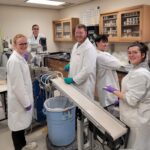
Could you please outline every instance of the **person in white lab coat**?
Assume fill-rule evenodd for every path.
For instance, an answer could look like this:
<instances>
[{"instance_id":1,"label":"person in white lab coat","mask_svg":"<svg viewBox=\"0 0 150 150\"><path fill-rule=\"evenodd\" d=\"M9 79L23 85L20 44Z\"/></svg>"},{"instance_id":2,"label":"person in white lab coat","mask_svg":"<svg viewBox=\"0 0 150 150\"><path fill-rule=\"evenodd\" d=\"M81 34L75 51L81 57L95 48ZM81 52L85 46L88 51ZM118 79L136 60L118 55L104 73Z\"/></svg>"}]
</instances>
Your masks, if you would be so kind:
<instances>
[{"instance_id":1,"label":"person in white lab coat","mask_svg":"<svg viewBox=\"0 0 150 150\"><path fill-rule=\"evenodd\" d=\"M30 58L25 57L28 62L34 63L34 65L41 66L42 60L42 59L41 55L37 54L37 52L43 52L43 48L40 42L40 38L45 38L45 36L43 34L39 33L39 25L35 24L32 26L32 34L28 39L28 45L29 43L28 51L25 56L28 56L26 55L31 56L27 54L29 53L30 55L31 53L32 58L32 60L30 56Z\"/></svg>"},{"instance_id":2,"label":"person in white lab coat","mask_svg":"<svg viewBox=\"0 0 150 150\"><path fill-rule=\"evenodd\" d=\"M120 101L120 118L124 123L130 127L130 132L129 139L127 147L128 149L139 150L146 150L150 149L150 74L149 70L148 65L145 60L147 55L148 47L144 44L139 42L135 42L137 43L134 43L128 47L128 58L130 62L133 66L133 69L129 71L129 73L123 78L122 83L122 88L121 92L110 86L105 87L106 91L110 92L119 97Z\"/></svg>"},{"instance_id":3,"label":"person in white lab coat","mask_svg":"<svg viewBox=\"0 0 150 150\"><path fill-rule=\"evenodd\" d=\"M23 56L27 49L27 39L24 35L20 34L17 34L14 38L13 40L14 48L13 52L10 57L7 63L7 77L8 97L8 125L12 133L13 145L14 143L15 150L20 150L33 149L38 145L34 142L30 143L31 144L26 144L25 135L24 136L25 129L29 127L31 123L32 119L33 103L33 97L32 84L29 70L28 65L26 61Z\"/></svg>"},{"instance_id":4,"label":"person in white lab coat","mask_svg":"<svg viewBox=\"0 0 150 150\"><path fill-rule=\"evenodd\" d=\"M97 81L96 85L99 101L101 106L106 107L114 103L118 98L118 97L107 92L103 90L103 86L104 87L107 85L111 85L117 89L120 89L119 84L118 77L116 71L117 68L118 70L121 66L121 62L115 57L110 54L111 53L106 52L108 45L108 39L106 35L98 35L95 40L95 42L97 49L97 62L96 60L97 78L96 76Z\"/></svg>"},{"instance_id":5,"label":"person in white lab coat","mask_svg":"<svg viewBox=\"0 0 150 150\"><path fill-rule=\"evenodd\" d=\"M32 47L32 45L36 44L35 45L37 44L38 48L42 48L40 42L40 38L46 37L42 34L40 33L39 32L39 25L35 24L32 26L32 35L29 37L28 42L29 46Z\"/></svg>"},{"instance_id":6,"label":"person in white lab coat","mask_svg":"<svg viewBox=\"0 0 150 150\"><path fill-rule=\"evenodd\" d=\"M81 24L80 24L76 26L75 31L75 38L77 42L74 46L72 50L71 58L70 62L69 71L69 76L68 78L64 78L64 81L68 84L74 83L75 86L79 88L82 92L91 98L94 99L95 84L96 76L96 50L94 46L92 44L87 37L87 29L85 25Z\"/></svg>"}]
</instances>

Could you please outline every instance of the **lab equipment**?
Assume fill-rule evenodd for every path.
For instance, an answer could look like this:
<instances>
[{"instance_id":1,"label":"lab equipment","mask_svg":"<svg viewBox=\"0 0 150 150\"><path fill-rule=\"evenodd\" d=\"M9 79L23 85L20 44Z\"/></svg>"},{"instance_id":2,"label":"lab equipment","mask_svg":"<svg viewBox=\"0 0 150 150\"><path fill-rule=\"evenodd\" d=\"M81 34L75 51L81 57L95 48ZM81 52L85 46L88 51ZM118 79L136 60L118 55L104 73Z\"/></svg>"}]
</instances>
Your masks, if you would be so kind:
<instances>
[{"instance_id":1,"label":"lab equipment","mask_svg":"<svg viewBox=\"0 0 150 150\"><path fill-rule=\"evenodd\" d=\"M1 80L0 78L0 121L7 119L7 101L6 103L7 99L6 100L7 93L7 87L6 80Z\"/></svg>"},{"instance_id":2,"label":"lab equipment","mask_svg":"<svg viewBox=\"0 0 150 150\"><path fill-rule=\"evenodd\" d=\"M117 150L120 146L120 145L124 144L124 147L126 147L129 133L129 128L123 123L117 119L105 110L100 106L97 105L94 101L89 99L90 98L86 96L79 91L75 86L71 85L69 86L65 84L62 78L58 77L59 78L51 79L51 80L54 86L59 90L65 95L70 98L68 99L71 101L81 110L80 113L78 112L79 115L77 116L78 120L77 122L78 134L78 150L82 150L84 149L83 140L83 131L82 127L83 119L83 114L86 116L91 123L91 132L93 132L94 126L98 129L99 133L99 137L101 138L102 142L102 144L106 144L112 148L110 149ZM92 136L91 136L89 144L89 146L92 150Z\"/></svg>"},{"instance_id":3,"label":"lab equipment","mask_svg":"<svg viewBox=\"0 0 150 150\"><path fill-rule=\"evenodd\" d=\"M30 46L31 49L29 50L32 52L37 52L38 47L38 43L31 43Z\"/></svg>"},{"instance_id":4,"label":"lab equipment","mask_svg":"<svg viewBox=\"0 0 150 150\"><path fill-rule=\"evenodd\" d=\"M4 119L5 118L5 114L4 109L2 103L2 99L0 94L0 121Z\"/></svg>"},{"instance_id":5,"label":"lab equipment","mask_svg":"<svg viewBox=\"0 0 150 150\"><path fill-rule=\"evenodd\" d=\"M87 26L88 37L90 41L93 45L95 45L95 41L94 43L96 37L99 33L99 26L97 25L93 26Z\"/></svg>"},{"instance_id":6,"label":"lab equipment","mask_svg":"<svg viewBox=\"0 0 150 150\"><path fill-rule=\"evenodd\" d=\"M6 67L7 62L9 58L12 53L12 50L10 49L8 50L3 52L1 58L1 66Z\"/></svg>"},{"instance_id":7,"label":"lab equipment","mask_svg":"<svg viewBox=\"0 0 150 150\"><path fill-rule=\"evenodd\" d=\"M45 91L44 89L40 87L40 82L39 78L38 78L34 80L33 83L33 88L34 104L34 118L37 122L41 122L46 120L46 117L42 110L43 110L43 105L46 98L45 95Z\"/></svg>"},{"instance_id":8,"label":"lab equipment","mask_svg":"<svg viewBox=\"0 0 150 150\"><path fill-rule=\"evenodd\" d=\"M74 82L73 79L74 78L67 77L69 78L64 78L65 83L70 84Z\"/></svg>"},{"instance_id":9,"label":"lab equipment","mask_svg":"<svg viewBox=\"0 0 150 150\"><path fill-rule=\"evenodd\" d=\"M58 97L54 97L47 99L44 103L44 107L46 110L46 115L48 126L48 135L49 139L53 145L58 146L65 146L70 144L74 141L75 137L75 107L72 102L69 101L67 97L61 96L56 96Z\"/></svg>"},{"instance_id":10,"label":"lab equipment","mask_svg":"<svg viewBox=\"0 0 150 150\"><path fill-rule=\"evenodd\" d=\"M41 44L43 52L44 51L48 50L47 49L46 37L45 39L45 37L41 37L39 41L40 45Z\"/></svg>"},{"instance_id":11,"label":"lab equipment","mask_svg":"<svg viewBox=\"0 0 150 150\"><path fill-rule=\"evenodd\" d=\"M70 67L70 66L69 62L64 68L64 71L69 71Z\"/></svg>"},{"instance_id":12,"label":"lab equipment","mask_svg":"<svg viewBox=\"0 0 150 150\"><path fill-rule=\"evenodd\" d=\"M104 87L103 89L108 92L113 93L115 91L117 91L117 89L116 89L109 85L109 86Z\"/></svg>"},{"instance_id":13,"label":"lab equipment","mask_svg":"<svg viewBox=\"0 0 150 150\"><path fill-rule=\"evenodd\" d=\"M35 72L34 71L35 78L31 77L33 78L33 88L34 104L34 117L37 122L42 122L46 120L46 117L44 113L43 112L43 105L46 99L47 99L53 96L53 90L50 83L50 79L56 77L57 73L53 71L49 71L49 70L45 68L47 67L33 67L33 68ZM39 73L36 73L37 72Z\"/></svg>"}]
</instances>

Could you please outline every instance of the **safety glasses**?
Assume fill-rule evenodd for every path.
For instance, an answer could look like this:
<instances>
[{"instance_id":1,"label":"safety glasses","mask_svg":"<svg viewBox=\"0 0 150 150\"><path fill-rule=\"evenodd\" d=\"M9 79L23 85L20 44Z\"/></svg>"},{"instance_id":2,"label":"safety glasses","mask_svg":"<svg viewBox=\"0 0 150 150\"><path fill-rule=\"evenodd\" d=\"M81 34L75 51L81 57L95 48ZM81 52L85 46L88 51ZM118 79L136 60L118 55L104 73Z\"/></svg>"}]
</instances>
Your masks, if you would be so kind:
<instances>
[{"instance_id":1,"label":"safety glasses","mask_svg":"<svg viewBox=\"0 0 150 150\"><path fill-rule=\"evenodd\" d=\"M33 28L33 30L39 30L39 28Z\"/></svg>"},{"instance_id":2,"label":"safety glasses","mask_svg":"<svg viewBox=\"0 0 150 150\"><path fill-rule=\"evenodd\" d=\"M22 46L27 46L29 44L27 43L20 43L17 45Z\"/></svg>"}]
</instances>

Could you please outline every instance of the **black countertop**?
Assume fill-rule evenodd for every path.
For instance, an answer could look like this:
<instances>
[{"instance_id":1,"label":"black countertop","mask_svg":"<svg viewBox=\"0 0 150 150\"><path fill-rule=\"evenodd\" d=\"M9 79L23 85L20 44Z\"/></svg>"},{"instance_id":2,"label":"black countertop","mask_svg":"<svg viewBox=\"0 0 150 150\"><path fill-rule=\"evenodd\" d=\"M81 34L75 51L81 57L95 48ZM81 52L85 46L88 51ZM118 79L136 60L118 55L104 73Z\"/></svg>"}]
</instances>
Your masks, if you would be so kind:
<instances>
[{"instance_id":1,"label":"black countertop","mask_svg":"<svg viewBox=\"0 0 150 150\"><path fill-rule=\"evenodd\" d=\"M49 53L44 56L44 58L48 58L55 59L63 61L65 61L69 62L70 60L70 53L64 52L51 52L53 53ZM130 67L128 64L127 66L119 68L118 70L117 68L117 72L123 73L127 74L129 72L130 68Z\"/></svg>"},{"instance_id":2,"label":"black countertop","mask_svg":"<svg viewBox=\"0 0 150 150\"><path fill-rule=\"evenodd\" d=\"M50 58L60 60L69 62L70 60L70 53L62 52L52 52L54 53L49 53L43 57L48 58Z\"/></svg>"}]
</instances>

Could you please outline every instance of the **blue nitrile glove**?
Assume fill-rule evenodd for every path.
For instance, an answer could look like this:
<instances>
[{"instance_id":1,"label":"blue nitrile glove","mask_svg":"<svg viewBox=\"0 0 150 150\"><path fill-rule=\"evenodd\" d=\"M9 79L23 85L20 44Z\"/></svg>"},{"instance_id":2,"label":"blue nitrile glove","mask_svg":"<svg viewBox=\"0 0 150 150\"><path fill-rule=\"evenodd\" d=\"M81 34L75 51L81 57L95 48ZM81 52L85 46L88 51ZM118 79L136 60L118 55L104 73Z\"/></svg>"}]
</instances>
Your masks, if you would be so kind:
<instances>
[{"instance_id":1,"label":"blue nitrile glove","mask_svg":"<svg viewBox=\"0 0 150 150\"><path fill-rule=\"evenodd\" d=\"M30 111L32 107L32 105L27 106L29 107L25 107L26 112L27 111Z\"/></svg>"},{"instance_id":2,"label":"blue nitrile glove","mask_svg":"<svg viewBox=\"0 0 150 150\"><path fill-rule=\"evenodd\" d=\"M23 57L24 57L26 61L27 61L29 57L29 53L27 52L25 53L24 53Z\"/></svg>"},{"instance_id":3,"label":"blue nitrile glove","mask_svg":"<svg viewBox=\"0 0 150 150\"><path fill-rule=\"evenodd\" d=\"M118 90L116 89L111 86L107 86L103 88L105 91L112 93L115 93L113 92Z\"/></svg>"},{"instance_id":4,"label":"blue nitrile glove","mask_svg":"<svg viewBox=\"0 0 150 150\"><path fill-rule=\"evenodd\" d=\"M74 82L73 79L74 78L67 77L69 78L64 78L64 82L67 84L70 84Z\"/></svg>"},{"instance_id":5,"label":"blue nitrile glove","mask_svg":"<svg viewBox=\"0 0 150 150\"><path fill-rule=\"evenodd\" d=\"M64 67L64 71L68 72L70 68L70 64L69 63Z\"/></svg>"}]
</instances>

